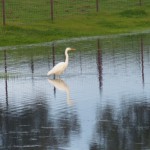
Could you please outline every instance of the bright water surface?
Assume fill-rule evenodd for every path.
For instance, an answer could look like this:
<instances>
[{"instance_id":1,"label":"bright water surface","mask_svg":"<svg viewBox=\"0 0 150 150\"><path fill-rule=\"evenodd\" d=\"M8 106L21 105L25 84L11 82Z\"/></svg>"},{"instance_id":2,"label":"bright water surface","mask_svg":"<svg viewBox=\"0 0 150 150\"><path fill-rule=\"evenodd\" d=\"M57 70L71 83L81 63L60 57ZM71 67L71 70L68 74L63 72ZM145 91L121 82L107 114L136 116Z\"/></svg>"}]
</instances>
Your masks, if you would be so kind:
<instances>
[{"instance_id":1,"label":"bright water surface","mask_svg":"<svg viewBox=\"0 0 150 150\"><path fill-rule=\"evenodd\" d=\"M149 150L150 148L150 58L150 34L142 34L140 35L135 35L103 38L99 37L95 38L75 40L63 42L58 42L37 46L21 47L13 50L10 48L0 51L0 150L73 150ZM64 60L64 49L69 46L76 48L76 52L69 52L70 62L67 70L61 77L61 79L53 79L53 76L47 78L46 74L54 64Z\"/></svg>"}]
</instances>

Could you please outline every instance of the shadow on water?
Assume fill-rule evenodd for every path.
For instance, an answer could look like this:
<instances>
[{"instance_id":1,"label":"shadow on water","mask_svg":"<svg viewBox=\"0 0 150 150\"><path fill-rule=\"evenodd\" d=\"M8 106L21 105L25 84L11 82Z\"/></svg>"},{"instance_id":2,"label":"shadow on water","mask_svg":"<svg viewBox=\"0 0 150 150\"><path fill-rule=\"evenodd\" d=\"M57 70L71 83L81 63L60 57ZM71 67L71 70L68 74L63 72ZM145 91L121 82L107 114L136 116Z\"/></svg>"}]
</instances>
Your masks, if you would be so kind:
<instances>
[{"instance_id":1,"label":"shadow on water","mask_svg":"<svg viewBox=\"0 0 150 150\"><path fill-rule=\"evenodd\" d=\"M98 150L103 149L110 150L108 149L117 150L115 149L120 150L118 149L124 150L129 149L127 150L140 149L149 149L150 145L149 141L150 139L150 105L145 102L140 102L142 103L135 103L128 106L128 104L124 103L122 105L117 115L115 113L116 109L115 111L113 107L108 104L102 111L100 107L97 110L97 120L94 132L92 141L90 145L90 150ZM128 99L128 101L135 101L133 100L140 101L138 98L130 98L132 99ZM123 101L126 101L125 97L124 99L123 97ZM146 98L142 98L143 101Z\"/></svg>"},{"instance_id":2,"label":"shadow on water","mask_svg":"<svg viewBox=\"0 0 150 150\"><path fill-rule=\"evenodd\" d=\"M41 47L25 48L13 50L0 50L0 92L0 149L37 149L41 150L52 149L69 149L73 150L80 149L98 150L105 149L124 150L129 149L143 150L150 149L150 96L149 92L150 88L150 81L149 77L150 71L150 47L149 40L150 34L141 34L143 35L126 36L115 38L102 38L73 41L67 41L63 43L56 42L46 46ZM45 74L57 63L64 60L64 49L69 45L76 48L76 53L69 53L70 63L65 73L58 80L55 76L48 78Z\"/></svg>"},{"instance_id":3,"label":"shadow on water","mask_svg":"<svg viewBox=\"0 0 150 150\"><path fill-rule=\"evenodd\" d=\"M70 135L74 132L74 134L78 134L80 130L80 128L77 114L73 111L69 113L66 110L59 114L59 117L55 119L54 117L49 114L48 109L45 103L42 102L45 100L40 97L36 97L36 99L37 103L24 110L20 113L14 114L12 114L11 109L10 111L8 106L7 110L3 110L1 105L0 113L1 139L1 149L15 149L13 150L25 148L35 149L47 149L48 146L51 149L59 149L60 146L65 146L69 143L70 139Z\"/></svg>"}]
</instances>

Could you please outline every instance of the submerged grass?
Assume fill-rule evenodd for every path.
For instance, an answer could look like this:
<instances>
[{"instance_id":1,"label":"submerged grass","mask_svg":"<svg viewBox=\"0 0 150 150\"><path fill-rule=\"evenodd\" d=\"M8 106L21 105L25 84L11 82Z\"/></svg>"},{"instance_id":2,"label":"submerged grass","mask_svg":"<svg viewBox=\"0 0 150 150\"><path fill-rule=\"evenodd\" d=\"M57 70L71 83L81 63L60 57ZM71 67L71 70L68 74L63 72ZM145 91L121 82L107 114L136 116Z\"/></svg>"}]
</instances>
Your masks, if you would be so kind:
<instances>
[{"instance_id":1,"label":"submerged grass","mask_svg":"<svg viewBox=\"0 0 150 150\"><path fill-rule=\"evenodd\" d=\"M94 12L86 13L82 15L78 14L66 15L62 19L58 19L56 18L53 22L49 20L33 21L29 23L24 23L27 21L22 19L23 20L9 21L8 19L6 26L0 26L0 46L16 45L23 44L27 44L43 42L47 42L60 39L64 39L74 37L92 36L99 35L103 35L123 33L141 31L145 30L150 29L150 12L149 7L148 5L138 6L140 5L134 6L131 7L133 8L125 8L120 11L115 10L118 9L112 5L110 12L107 8L103 7L98 13ZM66 10L65 13L68 11L70 10ZM32 16L33 18L37 16ZM106 6L106 4L103 5Z\"/></svg>"}]
</instances>

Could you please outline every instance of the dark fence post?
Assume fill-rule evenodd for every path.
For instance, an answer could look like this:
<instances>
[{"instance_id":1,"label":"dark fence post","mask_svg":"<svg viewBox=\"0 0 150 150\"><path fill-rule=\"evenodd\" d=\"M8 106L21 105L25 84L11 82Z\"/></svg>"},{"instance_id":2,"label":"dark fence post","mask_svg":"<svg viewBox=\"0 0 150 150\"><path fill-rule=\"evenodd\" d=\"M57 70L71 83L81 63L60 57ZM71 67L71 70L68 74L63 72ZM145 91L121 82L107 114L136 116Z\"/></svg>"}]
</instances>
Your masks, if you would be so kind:
<instances>
[{"instance_id":1,"label":"dark fence post","mask_svg":"<svg viewBox=\"0 0 150 150\"><path fill-rule=\"evenodd\" d=\"M96 0L96 10L98 13L99 9L99 0Z\"/></svg>"},{"instance_id":2,"label":"dark fence post","mask_svg":"<svg viewBox=\"0 0 150 150\"><path fill-rule=\"evenodd\" d=\"M2 13L3 21L3 25L7 24L6 23L6 19L5 16L6 18L5 11L5 0L2 0Z\"/></svg>"},{"instance_id":3,"label":"dark fence post","mask_svg":"<svg viewBox=\"0 0 150 150\"><path fill-rule=\"evenodd\" d=\"M142 6L142 0L139 0L139 5Z\"/></svg>"},{"instance_id":4,"label":"dark fence post","mask_svg":"<svg viewBox=\"0 0 150 150\"><path fill-rule=\"evenodd\" d=\"M50 11L51 19L53 22L54 17L54 13L53 10L54 12L53 7L54 9L53 4L54 6L53 0L50 0L50 6L51 10Z\"/></svg>"}]
</instances>

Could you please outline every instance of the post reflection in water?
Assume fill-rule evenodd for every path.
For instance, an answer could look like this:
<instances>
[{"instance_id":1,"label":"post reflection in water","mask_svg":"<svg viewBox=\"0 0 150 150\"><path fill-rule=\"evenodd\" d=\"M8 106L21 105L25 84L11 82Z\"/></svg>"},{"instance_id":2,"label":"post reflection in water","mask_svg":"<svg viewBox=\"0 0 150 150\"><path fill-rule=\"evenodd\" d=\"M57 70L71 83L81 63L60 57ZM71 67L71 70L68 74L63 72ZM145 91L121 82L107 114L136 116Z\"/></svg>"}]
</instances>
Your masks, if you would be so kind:
<instances>
[{"instance_id":1,"label":"post reflection in water","mask_svg":"<svg viewBox=\"0 0 150 150\"><path fill-rule=\"evenodd\" d=\"M97 62L98 74L99 82L100 92L102 89L103 83L103 79L102 75L103 71L102 73L103 69L102 58L102 51L100 43L100 41L98 38L97 43L97 48L98 46L97 55Z\"/></svg>"},{"instance_id":2,"label":"post reflection in water","mask_svg":"<svg viewBox=\"0 0 150 150\"><path fill-rule=\"evenodd\" d=\"M142 82L144 87L144 46L143 39L142 36L140 42L142 43L140 44L141 46L140 45L141 53L141 66L142 70L141 68L142 74Z\"/></svg>"},{"instance_id":3,"label":"post reflection in water","mask_svg":"<svg viewBox=\"0 0 150 150\"><path fill-rule=\"evenodd\" d=\"M7 77L8 79L7 74L7 57L6 50L4 50L4 61L5 75L5 93L6 97L5 95L6 99L6 104L8 107L8 88Z\"/></svg>"},{"instance_id":4,"label":"post reflection in water","mask_svg":"<svg viewBox=\"0 0 150 150\"><path fill-rule=\"evenodd\" d=\"M31 71L33 75L34 73L34 59L32 54L31 57L31 63L30 61L31 67Z\"/></svg>"},{"instance_id":5,"label":"post reflection in water","mask_svg":"<svg viewBox=\"0 0 150 150\"><path fill-rule=\"evenodd\" d=\"M73 101L70 97L70 90L67 84L61 79L52 79L54 80L48 79L48 82L54 86L54 88L58 89L58 90L66 92L67 98L67 103L70 107L71 106L73 105ZM55 92L54 93L55 95Z\"/></svg>"},{"instance_id":6,"label":"post reflection in water","mask_svg":"<svg viewBox=\"0 0 150 150\"><path fill-rule=\"evenodd\" d=\"M55 47L53 42L52 47L52 52L53 60L52 58L53 62L53 68L55 65ZM53 76L55 80L55 73ZM54 90L55 92L55 89Z\"/></svg>"}]
</instances>

